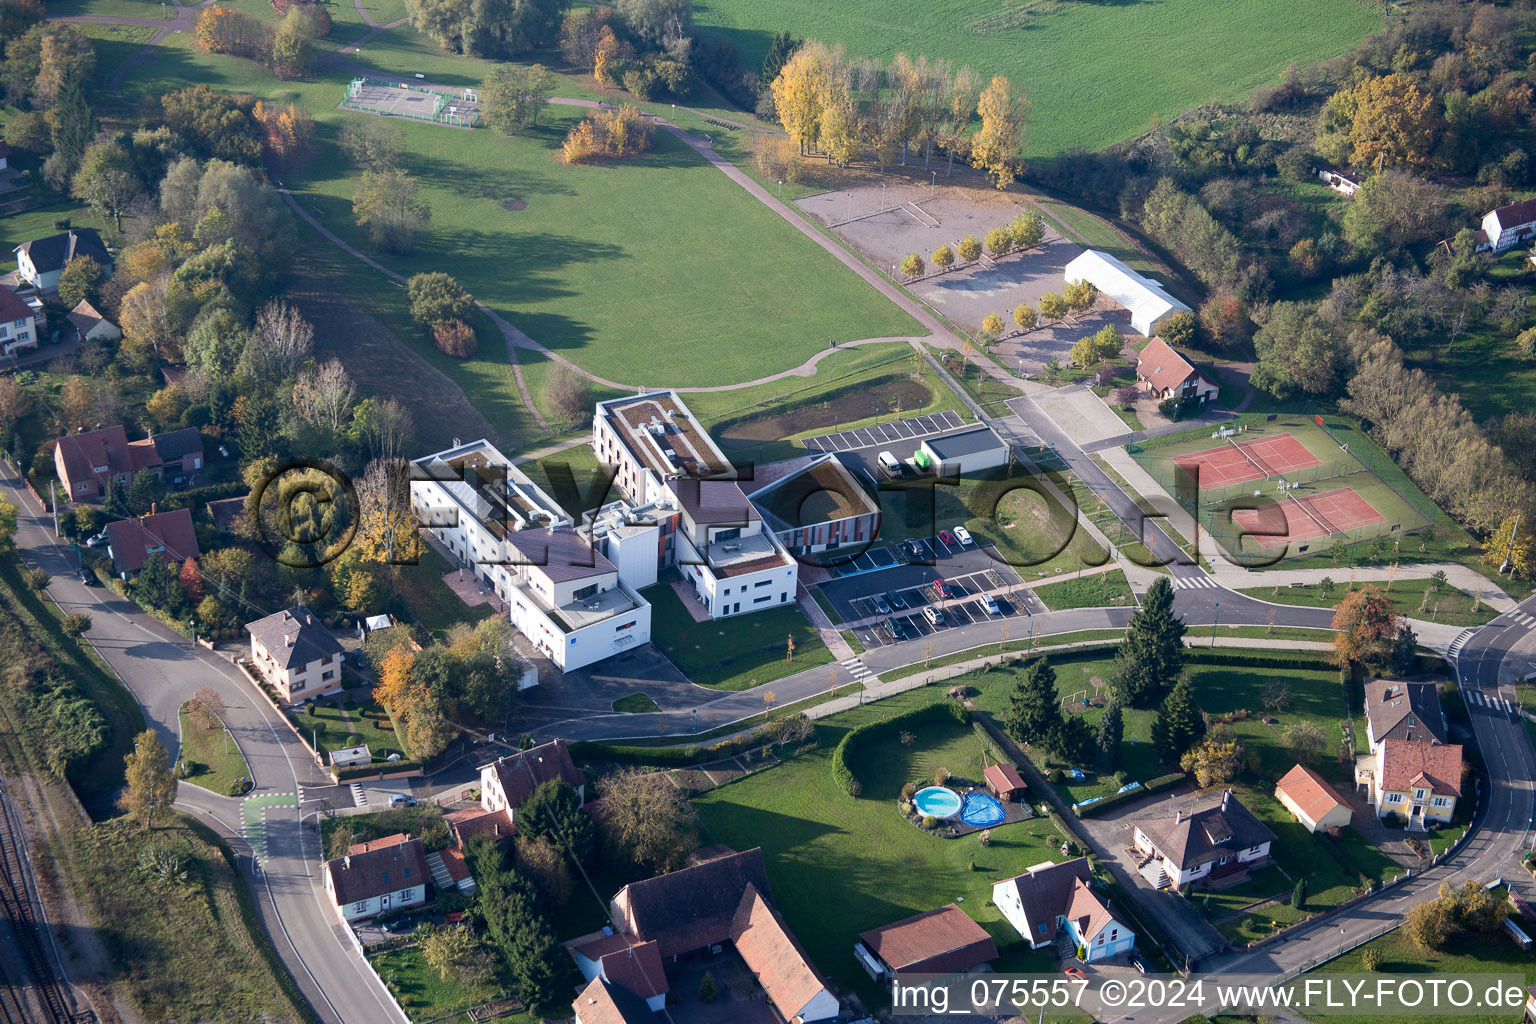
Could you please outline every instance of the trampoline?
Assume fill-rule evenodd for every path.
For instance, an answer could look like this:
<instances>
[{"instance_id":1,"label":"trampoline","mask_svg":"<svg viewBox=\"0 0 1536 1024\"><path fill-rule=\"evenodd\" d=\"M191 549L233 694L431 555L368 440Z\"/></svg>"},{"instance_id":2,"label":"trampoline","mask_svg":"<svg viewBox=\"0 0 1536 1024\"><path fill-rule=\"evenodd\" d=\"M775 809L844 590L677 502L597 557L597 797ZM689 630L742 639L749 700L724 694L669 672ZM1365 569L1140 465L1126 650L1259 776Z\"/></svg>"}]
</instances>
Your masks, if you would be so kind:
<instances>
[{"instance_id":1,"label":"trampoline","mask_svg":"<svg viewBox=\"0 0 1536 1024\"><path fill-rule=\"evenodd\" d=\"M961 820L966 824L976 827L990 827L1003 823L1007 815L1001 803L989 794L977 791L965 794L960 814Z\"/></svg>"}]
</instances>

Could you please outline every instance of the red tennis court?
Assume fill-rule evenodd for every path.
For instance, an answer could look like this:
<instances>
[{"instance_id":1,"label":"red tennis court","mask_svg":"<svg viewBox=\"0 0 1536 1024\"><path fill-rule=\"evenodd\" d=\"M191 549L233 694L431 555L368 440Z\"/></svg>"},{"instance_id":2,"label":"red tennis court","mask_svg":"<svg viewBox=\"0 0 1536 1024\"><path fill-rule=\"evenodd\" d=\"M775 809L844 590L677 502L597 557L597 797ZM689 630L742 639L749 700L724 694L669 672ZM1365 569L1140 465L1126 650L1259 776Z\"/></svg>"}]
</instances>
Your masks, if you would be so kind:
<instances>
[{"instance_id":1,"label":"red tennis court","mask_svg":"<svg viewBox=\"0 0 1536 1024\"><path fill-rule=\"evenodd\" d=\"M1233 520L1246 531L1263 547L1279 547L1294 541L1307 540L1383 522L1385 518L1362 496L1351 488L1347 487L1308 497L1293 494L1291 499L1259 509L1246 509L1233 512Z\"/></svg>"},{"instance_id":2,"label":"red tennis court","mask_svg":"<svg viewBox=\"0 0 1536 1024\"><path fill-rule=\"evenodd\" d=\"M1177 457L1174 462L1187 473L1196 475L1202 489L1216 488L1317 466L1322 462L1291 434L1285 433L1269 437L1239 441L1235 437L1227 444Z\"/></svg>"}]
</instances>

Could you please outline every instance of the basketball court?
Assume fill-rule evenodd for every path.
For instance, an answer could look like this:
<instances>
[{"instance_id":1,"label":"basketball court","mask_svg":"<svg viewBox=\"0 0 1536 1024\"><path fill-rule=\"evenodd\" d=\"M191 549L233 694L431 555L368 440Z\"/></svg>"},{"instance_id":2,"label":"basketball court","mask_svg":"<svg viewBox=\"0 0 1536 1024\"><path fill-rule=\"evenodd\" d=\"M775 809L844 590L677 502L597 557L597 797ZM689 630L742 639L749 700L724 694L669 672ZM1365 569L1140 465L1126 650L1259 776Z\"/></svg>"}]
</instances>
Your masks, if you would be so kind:
<instances>
[{"instance_id":1,"label":"basketball court","mask_svg":"<svg viewBox=\"0 0 1536 1024\"><path fill-rule=\"evenodd\" d=\"M1221 487L1274 476L1282 476L1321 465L1322 461L1291 434L1286 433L1239 441L1237 436L1227 438L1227 444L1177 457L1174 461L1179 468L1197 478L1202 489Z\"/></svg>"}]
</instances>

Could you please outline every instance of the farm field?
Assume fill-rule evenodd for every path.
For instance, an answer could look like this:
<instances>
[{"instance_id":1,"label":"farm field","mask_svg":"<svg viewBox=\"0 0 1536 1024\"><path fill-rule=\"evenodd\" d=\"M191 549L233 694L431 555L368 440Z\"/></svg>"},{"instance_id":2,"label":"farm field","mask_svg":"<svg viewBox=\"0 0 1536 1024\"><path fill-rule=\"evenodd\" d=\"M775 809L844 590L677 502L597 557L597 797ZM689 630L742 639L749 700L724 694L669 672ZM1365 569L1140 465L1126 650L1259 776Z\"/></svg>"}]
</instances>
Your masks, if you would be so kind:
<instances>
[{"instance_id":1,"label":"farm field","mask_svg":"<svg viewBox=\"0 0 1536 1024\"><path fill-rule=\"evenodd\" d=\"M981 0L960 0L938 5L909 0L853 0L832 6L802 0L696 0L695 22L732 40L747 65L759 66L775 32L845 44L851 55L888 59L898 51L972 64L984 77L1004 73L1028 92L1034 104L1026 150L1031 157L1046 157L1071 148L1097 149L1143 132L1154 113L1164 119L1218 95L1234 101L1262 82L1273 80L1292 61L1301 66L1342 51L1380 24L1379 9L1355 0L1294 0L1282 9L1261 0L1177 0L1171 2L1063 3L1056 0L1017 0L1001 5Z\"/></svg>"}]
</instances>

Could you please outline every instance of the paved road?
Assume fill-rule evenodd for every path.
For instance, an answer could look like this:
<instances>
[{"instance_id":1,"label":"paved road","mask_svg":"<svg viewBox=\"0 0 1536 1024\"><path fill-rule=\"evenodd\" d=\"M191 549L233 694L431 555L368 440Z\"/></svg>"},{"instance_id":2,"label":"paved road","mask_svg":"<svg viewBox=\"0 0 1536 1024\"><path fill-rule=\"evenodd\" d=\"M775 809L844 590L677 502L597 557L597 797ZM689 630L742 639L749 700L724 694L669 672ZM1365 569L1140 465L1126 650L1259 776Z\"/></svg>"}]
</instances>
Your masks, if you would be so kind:
<instances>
[{"instance_id":1,"label":"paved road","mask_svg":"<svg viewBox=\"0 0 1536 1024\"><path fill-rule=\"evenodd\" d=\"M327 779L269 704L226 659L196 647L111 591L81 585L74 551L53 541L51 519L6 467L0 469L0 494L20 508L16 542L25 561L54 575L47 592L65 611L82 611L93 617L89 639L142 705L146 719L174 758L179 748L179 708L200 686L214 686L226 703L226 722L249 762L256 787L251 798L272 798L306 789L304 816L314 820L320 796L336 797ZM243 802L184 783L178 790L177 808L196 814L231 841L276 948L305 995L327 1024L373 1024L401 1019L369 970L350 951L318 883L319 840L313 821L304 829L297 800L279 801L265 813L265 853L258 870L242 829Z\"/></svg>"}]
</instances>

